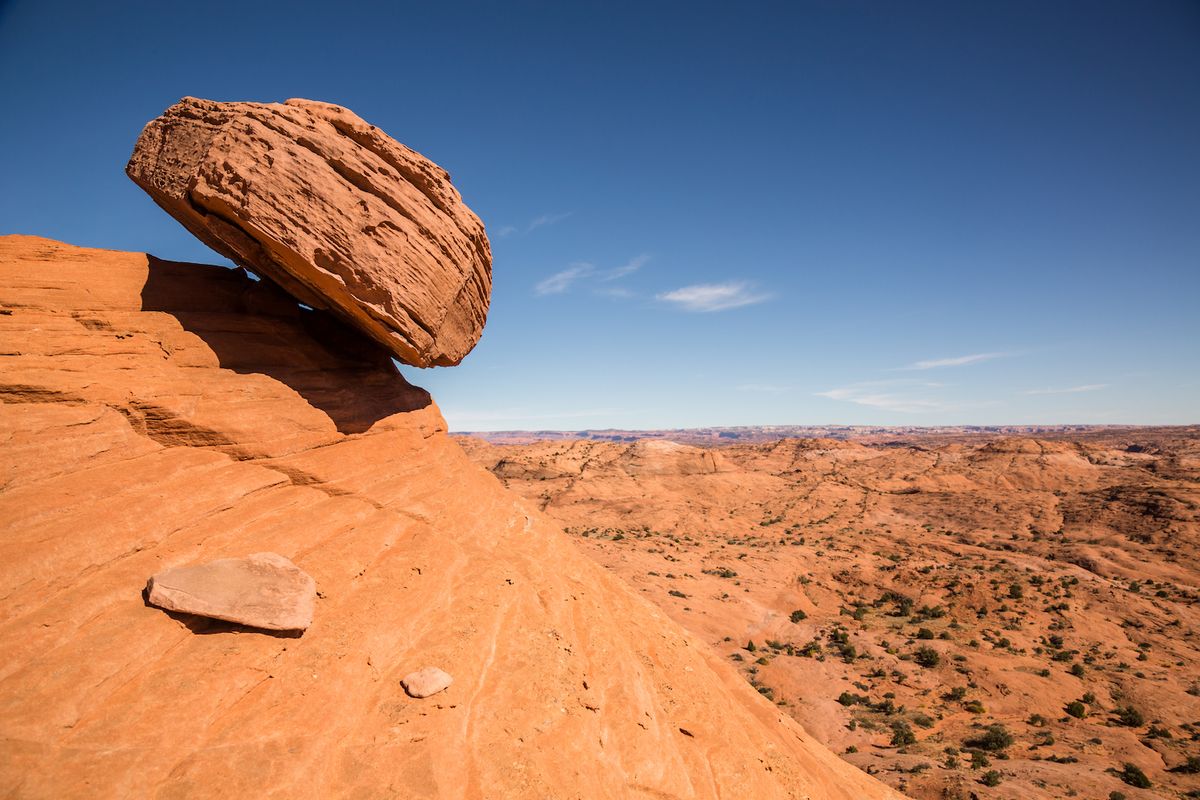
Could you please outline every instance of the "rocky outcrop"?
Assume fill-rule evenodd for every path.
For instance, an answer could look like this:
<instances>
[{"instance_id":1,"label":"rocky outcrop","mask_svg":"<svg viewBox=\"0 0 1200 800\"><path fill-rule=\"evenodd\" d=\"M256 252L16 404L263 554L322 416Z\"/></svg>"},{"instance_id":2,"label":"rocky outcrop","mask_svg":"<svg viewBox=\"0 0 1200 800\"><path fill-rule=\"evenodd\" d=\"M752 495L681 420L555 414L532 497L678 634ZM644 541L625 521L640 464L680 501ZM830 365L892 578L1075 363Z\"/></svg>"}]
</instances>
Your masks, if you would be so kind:
<instances>
[{"instance_id":1,"label":"rocky outcrop","mask_svg":"<svg viewBox=\"0 0 1200 800\"><path fill-rule=\"evenodd\" d=\"M880 799L897 795L823 748L710 650L578 550L556 525L465 457L427 394L407 384L387 357L359 334L231 270L165 263L139 254L80 249L28 236L0 238L0 700L0 797L43 798L711 797ZM172 566L261 551L278 552L314 578L320 590L313 623L301 638L249 635L232 623L163 614L140 597L146 576ZM399 680L422 664L453 665L454 683L440 703L410 699Z\"/></svg>"},{"instance_id":2,"label":"rocky outcrop","mask_svg":"<svg viewBox=\"0 0 1200 800\"><path fill-rule=\"evenodd\" d=\"M311 625L316 593L314 580L284 557L274 553L260 553L241 558L225 558L203 564L174 567L151 576L146 588L148 603L165 610L238 623L250 627L281 631L302 631Z\"/></svg>"},{"instance_id":3,"label":"rocky outcrop","mask_svg":"<svg viewBox=\"0 0 1200 800\"><path fill-rule=\"evenodd\" d=\"M455 365L476 345L485 322L491 290L491 253L481 222L462 201L444 170L340 106L298 99L284 103L216 102L188 97L145 126L125 171L161 206L203 242L240 265L279 284L303 304L335 312L409 364L422 367Z\"/></svg>"}]
</instances>

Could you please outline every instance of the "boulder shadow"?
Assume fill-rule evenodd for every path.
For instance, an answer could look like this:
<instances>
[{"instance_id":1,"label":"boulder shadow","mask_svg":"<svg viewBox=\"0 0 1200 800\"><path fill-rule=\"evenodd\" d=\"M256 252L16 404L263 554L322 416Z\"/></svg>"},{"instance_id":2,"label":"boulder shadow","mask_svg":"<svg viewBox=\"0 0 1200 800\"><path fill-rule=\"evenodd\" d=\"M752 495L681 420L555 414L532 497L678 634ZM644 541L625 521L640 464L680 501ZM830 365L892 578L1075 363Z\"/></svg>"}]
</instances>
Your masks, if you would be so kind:
<instances>
[{"instance_id":1,"label":"boulder shadow","mask_svg":"<svg viewBox=\"0 0 1200 800\"><path fill-rule=\"evenodd\" d=\"M302 396L313 407L325 413L342 434L362 433L384 417L425 408L433 402L428 392L407 382L388 352L380 345L330 313L301 307L297 301L269 280L250 277L244 270L162 260L148 255L149 271L141 293L141 310L171 314L184 329L200 337L215 354L221 367L242 374L263 374L285 384Z\"/></svg>"},{"instance_id":2,"label":"boulder shadow","mask_svg":"<svg viewBox=\"0 0 1200 800\"><path fill-rule=\"evenodd\" d=\"M196 635L209 635L231 633L245 633L263 635L281 639L297 639L303 636L304 630L282 631L259 628L212 618L169 610L153 605L149 600L149 591L144 587L140 593L145 606L165 614Z\"/></svg>"}]
</instances>

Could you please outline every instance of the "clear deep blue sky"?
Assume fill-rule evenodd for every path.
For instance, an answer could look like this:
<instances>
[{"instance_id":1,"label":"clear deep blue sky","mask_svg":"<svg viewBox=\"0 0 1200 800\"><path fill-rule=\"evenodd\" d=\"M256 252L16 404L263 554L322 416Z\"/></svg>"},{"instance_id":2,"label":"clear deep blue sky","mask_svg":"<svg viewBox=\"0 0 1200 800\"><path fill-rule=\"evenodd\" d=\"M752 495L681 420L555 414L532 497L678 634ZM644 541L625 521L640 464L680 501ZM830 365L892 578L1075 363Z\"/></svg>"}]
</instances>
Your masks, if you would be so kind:
<instances>
[{"instance_id":1,"label":"clear deep blue sky","mask_svg":"<svg viewBox=\"0 0 1200 800\"><path fill-rule=\"evenodd\" d=\"M40 234L83 245L145 251L170 259L220 262L124 177L123 167L141 126L181 96L274 101L296 96L341 103L449 169L464 198L487 224L495 255L493 303L483 341L459 368L404 372L434 393L454 430L762 424L1200 423L1200 2L995 2L595 3L435 3L75 2L20 0L0 4L0 231Z\"/></svg>"}]
</instances>

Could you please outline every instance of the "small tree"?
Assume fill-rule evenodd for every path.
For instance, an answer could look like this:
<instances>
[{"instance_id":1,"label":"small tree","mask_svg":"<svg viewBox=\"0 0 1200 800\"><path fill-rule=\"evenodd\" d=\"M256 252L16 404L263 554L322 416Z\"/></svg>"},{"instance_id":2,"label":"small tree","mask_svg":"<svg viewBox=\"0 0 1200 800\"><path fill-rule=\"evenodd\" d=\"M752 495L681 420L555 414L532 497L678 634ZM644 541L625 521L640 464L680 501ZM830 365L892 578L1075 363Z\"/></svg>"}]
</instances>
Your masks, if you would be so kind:
<instances>
[{"instance_id":1,"label":"small tree","mask_svg":"<svg viewBox=\"0 0 1200 800\"><path fill-rule=\"evenodd\" d=\"M892 723L892 732L891 745L894 747L904 747L910 745L915 744L917 740L915 735L908 723L903 721L897 721Z\"/></svg>"},{"instance_id":2,"label":"small tree","mask_svg":"<svg viewBox=\"0 0 1200 800\"><path fill-rule=\"evenodd\" d=\"M1118 720L1123 726L1136 728L1143 726L1145 721L1142 713L1132 706L1125 706L1114 709Z\"/></svg>"},{"instance_id":3,"label":"small tree","mask_svg":"<svg viewBox=\"0 0 1200 800\"><path fill-rule=\"evenodd\" d=\"M914 659L921 667L931 668L936 666L940 663L941 657L937 650L927 646L918 647L914 654Z\"/></svg>"},{"instance_id":4,"label":"small tree","mask_svg":"<svg viewBox=\"0 0 1200 800\"><path fill-rule=\"evenodd\" d=\"M991 752L1001 752L1013 744L1014 738L1010 732L1001 724L991 724L980 736L966 742L968 746Z\"/></svg>"},{"instance_id":5,"label":"small tree","mask_svg":"<svg viewBox=\"0 0 1200 800\"><path fill-rule=\"evenodd\" d=\"M1122 771L1116 772L1116 776L1126 783L1137 788L1150 788L1152 785L1149 779L1141 769L1132 763L1124 763Z\"/></svg>"}]
</instances>

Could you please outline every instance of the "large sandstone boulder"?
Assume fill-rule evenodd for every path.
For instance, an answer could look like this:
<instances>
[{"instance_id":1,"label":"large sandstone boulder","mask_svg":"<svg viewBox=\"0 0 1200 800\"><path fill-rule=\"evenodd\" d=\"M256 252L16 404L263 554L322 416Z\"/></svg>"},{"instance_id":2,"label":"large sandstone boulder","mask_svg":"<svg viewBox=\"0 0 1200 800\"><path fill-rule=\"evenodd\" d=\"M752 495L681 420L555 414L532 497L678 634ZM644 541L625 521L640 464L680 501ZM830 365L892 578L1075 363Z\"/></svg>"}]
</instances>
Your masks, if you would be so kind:
<instances>
[{"instance_id":1,"label":"large sandstone boulder","mask_svg":"<svg viewBox=\"0 0 1200 800\"><path fill-rule=\"evenodd\" d=\"M288 559L275 553L259 553L242 558L225 558L202 564L172 568L153 575L146 586L148 603L163 609L238 623L256 628L285 631L303 631L312 624L316 591L313 579Z\"/></svg>"},{"instance_id":2,"label":"large sandstone boulder","mask_svg":"<svg viewBox=\"0 0 1200 800\"><path fill-rule=\"evenodd\" d=\"M481 222L462 201L444 170L340 106L299 99L279 103L217 102L188 97L145 126L125 171L162 207L207 245L240 265L279 284L302 303L335 312L371 336L406 363L421 367L457 365L481 336L490 299L492 254Z\"/></svg>"}]
</instances>

